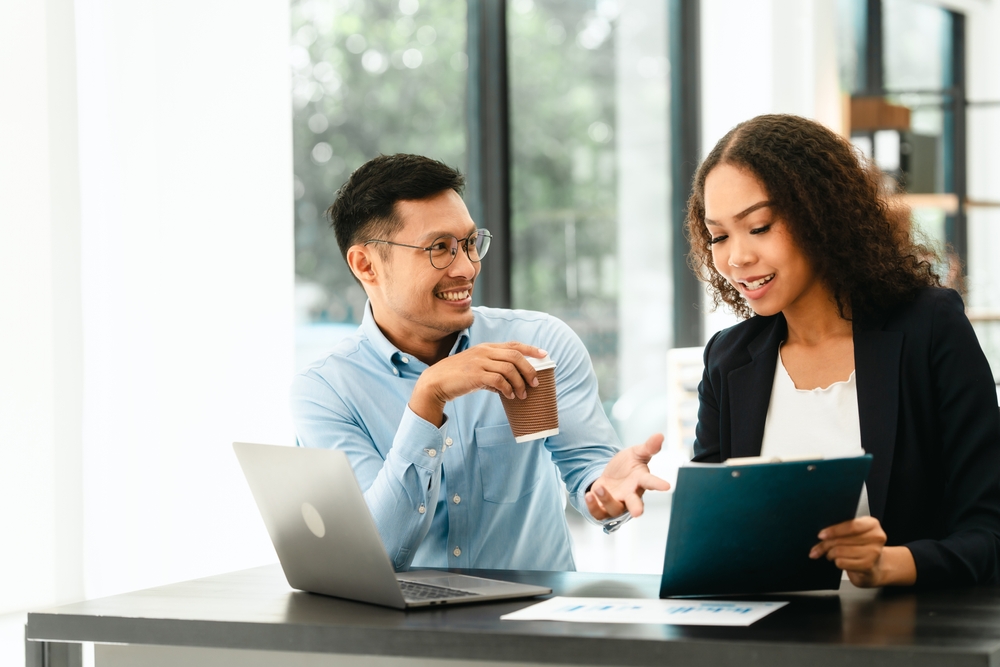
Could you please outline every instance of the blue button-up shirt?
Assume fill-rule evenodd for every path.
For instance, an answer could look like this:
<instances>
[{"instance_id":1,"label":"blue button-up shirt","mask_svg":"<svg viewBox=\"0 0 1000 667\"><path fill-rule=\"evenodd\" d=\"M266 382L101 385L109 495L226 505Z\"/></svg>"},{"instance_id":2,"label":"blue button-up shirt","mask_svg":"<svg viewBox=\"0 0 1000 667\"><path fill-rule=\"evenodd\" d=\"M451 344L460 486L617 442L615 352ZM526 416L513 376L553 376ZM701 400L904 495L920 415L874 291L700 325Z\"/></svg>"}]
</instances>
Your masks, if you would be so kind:
<instances>
[{"instance_id":1,"label":"blue button-up shirt","mask_svg":"<svg viewBox=\"0 0 1000 667\"><path fill-rule=\"evenodd\" d=\"M621 446L599 402L596 379L587 351L577 335L563 322L544 313L474 307L474 323L460 334L450 355L480 343L518 341L545 349L557 364L556 375L560 434L526 443L516 444L498 394L480 390L447 403L445 423L439 428L414 414L407 405L416 382L428 365L394 347L377 327L369 304L358 332L337 344L331 354L296 376L292 386L291 403L298 445L340 449L347 454L394 568L435 567L559 570L575 570L560 474L574 506L590 519L583 496Z\"/></svg>"}]
</instances>

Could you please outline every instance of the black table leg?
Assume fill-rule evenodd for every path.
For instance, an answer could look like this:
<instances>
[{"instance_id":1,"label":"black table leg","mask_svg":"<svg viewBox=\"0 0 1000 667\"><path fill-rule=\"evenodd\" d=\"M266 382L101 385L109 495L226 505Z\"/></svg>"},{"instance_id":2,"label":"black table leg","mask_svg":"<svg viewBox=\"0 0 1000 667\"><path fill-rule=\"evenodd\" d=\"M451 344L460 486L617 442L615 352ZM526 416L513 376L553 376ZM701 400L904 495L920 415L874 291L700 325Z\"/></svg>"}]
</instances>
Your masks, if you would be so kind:
<instances>
[{"instance_id":1,"label":"black table leg","mask_svg":"<svg viewBox=\"0 0 1000 667\"><path fill-rule=\"evenodd\" d=\"M74 643L33 641L28 640L26 634L25 645L25 667L82 667L82 644Z\"/></svg>"}]
</instances>

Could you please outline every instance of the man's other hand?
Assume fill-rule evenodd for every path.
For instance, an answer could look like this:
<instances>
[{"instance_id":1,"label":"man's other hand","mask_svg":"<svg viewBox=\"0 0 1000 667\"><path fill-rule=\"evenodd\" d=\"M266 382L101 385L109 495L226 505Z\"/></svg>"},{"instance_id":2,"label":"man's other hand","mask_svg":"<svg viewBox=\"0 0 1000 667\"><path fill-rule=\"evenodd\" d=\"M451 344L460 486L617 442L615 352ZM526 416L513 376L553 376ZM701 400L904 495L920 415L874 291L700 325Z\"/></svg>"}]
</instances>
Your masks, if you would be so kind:
<instances>
[{"instance_id":1,"label":"man's other hand","mask_svg":"<svg viewBox=\"0 0 1000 667\"><path fill-rule=\"evenodd\" d=\"M525 356L541 358L547 354L544 350L518 342L512 341L498 344L488 343L480 344L435 363L422 373L415 386L409 402L409 407L416 415L437 426L443 424L443 411L446 403L458 397L482 389L490 390L510 398L526 398L528 386L537 386L536 372Z\"/></svg>"},{"instance_id":2,"label":"man's other hand","mask_svg":"<svg viewBox=\"0 0 1000 667\"><path fill-rule=\"evenodd\" d=\"M587 507L593 517L598 520L602 520L618 516L628 510L634 518L640 516L643 512L642 496L646 490L667 491L671 484L649 472L648 463L653 456L660 451L664 439L662 434L654 434L645 443L622 450L611 459L601 476L593 484L585 496Z\"/></svg>"}]
</instances>

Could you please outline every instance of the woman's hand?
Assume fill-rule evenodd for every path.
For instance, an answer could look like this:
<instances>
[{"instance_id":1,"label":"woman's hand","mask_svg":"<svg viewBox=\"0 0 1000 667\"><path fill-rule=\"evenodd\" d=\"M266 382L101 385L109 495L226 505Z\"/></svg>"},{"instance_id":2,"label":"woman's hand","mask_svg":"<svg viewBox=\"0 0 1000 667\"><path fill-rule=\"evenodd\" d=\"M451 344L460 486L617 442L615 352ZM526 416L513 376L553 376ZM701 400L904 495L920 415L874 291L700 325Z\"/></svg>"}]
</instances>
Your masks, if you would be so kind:
<instances>
[{"instance_id":1,"label":"woman's hand","mask_svg":"<svg viewBox=\"0 0 1000 667\"><path fill-rule=\"evenodd\" d=\"M810 558L817 559L824 556L842 570L846 571L852 583L859 587L877 587L889 585L913 585L916 580L916 567L909 549L905 547L885 547L886 535L877 519L870 517L860 517L853 520L831 526L821 531L818 536L821 541L813 547L809 554Z\"/></svg>"}]
</instances>

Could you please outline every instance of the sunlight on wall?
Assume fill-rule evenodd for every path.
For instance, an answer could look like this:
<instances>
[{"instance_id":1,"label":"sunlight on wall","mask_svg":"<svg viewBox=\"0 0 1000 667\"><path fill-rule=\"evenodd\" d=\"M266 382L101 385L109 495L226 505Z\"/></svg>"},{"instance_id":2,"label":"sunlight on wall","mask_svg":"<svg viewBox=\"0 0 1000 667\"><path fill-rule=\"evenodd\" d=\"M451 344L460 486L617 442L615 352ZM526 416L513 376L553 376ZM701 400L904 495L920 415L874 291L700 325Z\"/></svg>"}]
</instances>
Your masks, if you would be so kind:
<instances>
[{"instance_id":1,"label":"sunlight on wall","mask_svg":"<svg viewBox=\"0 0 1000 667\"><path fill-rule=\"evenodd\" d=\"M85 585L89 597L258 564L275 558L230 447L233 440L292 443L286 391L293 370L291 138L287 59L288 6L275 0L161 3L148 0L82 0L78 2L85 367L84 437Z\"/></svg>"}]
</instances>

